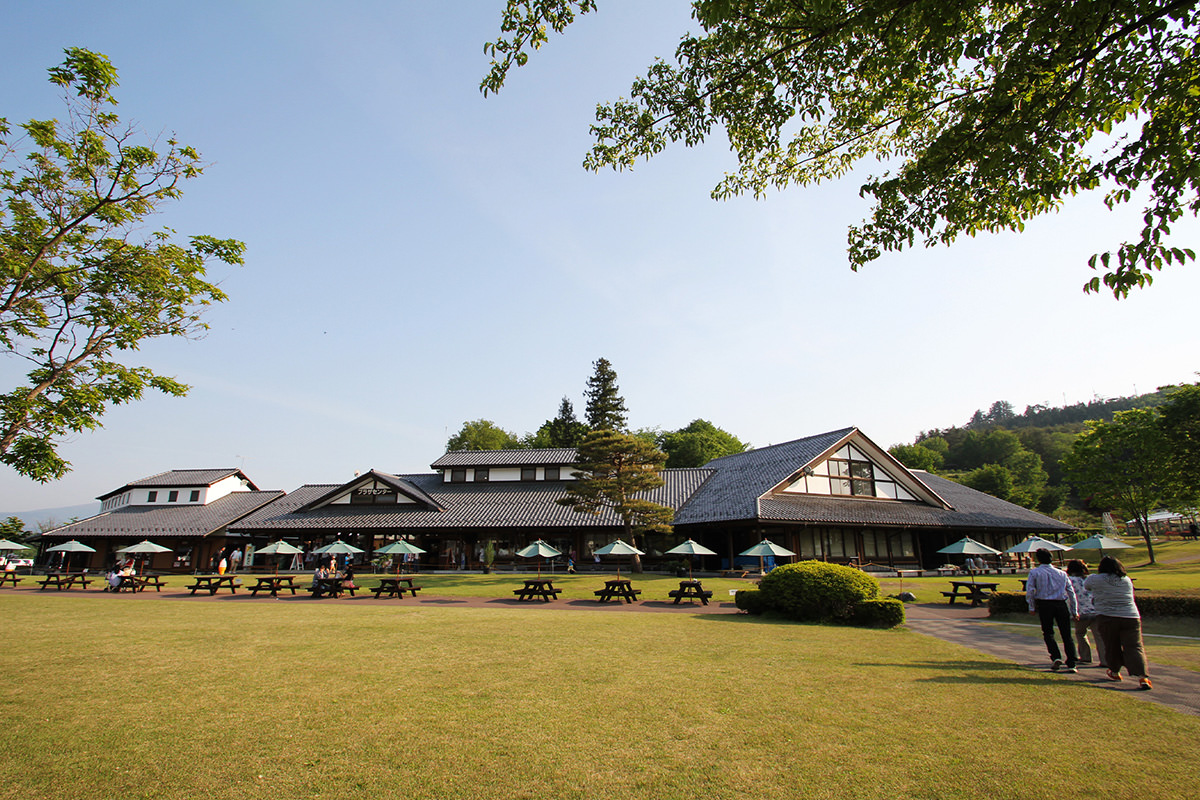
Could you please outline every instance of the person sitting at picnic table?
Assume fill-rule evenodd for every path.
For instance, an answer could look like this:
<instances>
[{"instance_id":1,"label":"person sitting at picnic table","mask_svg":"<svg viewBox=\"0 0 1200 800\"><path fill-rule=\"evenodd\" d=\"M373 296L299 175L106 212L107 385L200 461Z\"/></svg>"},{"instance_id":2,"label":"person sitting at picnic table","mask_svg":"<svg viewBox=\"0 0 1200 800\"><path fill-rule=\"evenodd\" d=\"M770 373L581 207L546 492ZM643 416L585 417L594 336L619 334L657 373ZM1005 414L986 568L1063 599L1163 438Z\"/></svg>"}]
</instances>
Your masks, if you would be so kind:
<instances>
[{"instance_id":1,"label":"person sitting at picnic table","mask_svg":"<svg viewBox=\"0 0 1200 800\"><path fill-rule=\"evenodd\" d=\"M117 591L121 585L122 577L120 571L116 565L107 573L106 577L107 585L104 591Z\"/></svg>"},{"instance_id":2,"label":"person sitting at picnic table","mask_svg":"<svg viewBox=\"0 0 1200 800\"><path fill-rule=\"evenodd\" d=\"M351 588L355 589L359 588L354 584L354 568L352 564L347 563L341 575L343 579L343 588Z\"/></svg>"}]
</instances>

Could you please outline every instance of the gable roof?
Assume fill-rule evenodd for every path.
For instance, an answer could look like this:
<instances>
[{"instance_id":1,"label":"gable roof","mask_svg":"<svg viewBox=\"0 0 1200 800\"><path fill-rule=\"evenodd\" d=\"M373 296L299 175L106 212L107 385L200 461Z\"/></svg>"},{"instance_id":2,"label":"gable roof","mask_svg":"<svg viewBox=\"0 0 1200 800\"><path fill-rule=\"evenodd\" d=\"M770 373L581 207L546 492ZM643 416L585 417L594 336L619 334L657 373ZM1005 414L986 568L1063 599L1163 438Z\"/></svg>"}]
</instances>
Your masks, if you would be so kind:
<instances>
[{"instance_id":1,"label":"gable roof","mask_svg":"<svg viewBox=\"0 0 1200 800\"><path fill-rule=\"evenodd\" d=\"M620 526L622 521L615 513L607 510L595 515L576 512L555 502L567 493L561 482L531 482L443 483L439 474L397 476L428 494L440 510L410 506L342 505L318 505L314 501L329 494L334 487L327 485L304 486L240 521L230 529L242 532L331 531L372 530L403 531L440 530L464 528L511 529ZM677 509L712 474L710 469L663 470L664 486L638 496Z\"/></svg>"},{"instance_id":2,"label":"gable roof","mask_svg":"<svg viewBox=\"0 0 1200 800\"><path fill-rule=\"evenodd\" d=\"M128 506L65 525L42 534L49 538L126 537L144 539L202 537L219 531L253 511L285 496L284 491L243 491L233 492L207 505L194 504L169 506Z\"/></svg>"},{"instance_id":3,"label":"gable roof","mask_svg":"<svg viewBox=\"0 0 1200 800\"><path fill-rule=\"evenodd\" d=\"M309 511L327 504L367 482L379 482L394 489L397 493L405 496L432 511L442 510L436 501L422 489L411 482L400 477L372 469L348 482L332 489L319 497L314 498L298 509L300 511Z\"/></svg>"},{"instance_id":4,"label":"gable roof","mask_svg":"<svg viewBox=\"0 0 1200 800\"><path fill-rule=\"evenodd\" d=\"M223 469L195 469L167 471L131 482L117 489L96 497L102 501L134 488L156 488L210 486L230 476L238 476L250 490L257 491L258 489L240 469L232 468Z\"/></svg>"},{"instance_id":5,"label":"gable roof","mask_svg":"<svg viewBox=\"0 0 1200 800\"><path fill-rule=\"evenodd\" d=\"M452 451L445 454L430 465L433 470L451 467L493 467L516 466L569 466L574 464L577 451L573 448L536 448L534 449L516 449L481 451Z\"/></svg>"}]
</instances>

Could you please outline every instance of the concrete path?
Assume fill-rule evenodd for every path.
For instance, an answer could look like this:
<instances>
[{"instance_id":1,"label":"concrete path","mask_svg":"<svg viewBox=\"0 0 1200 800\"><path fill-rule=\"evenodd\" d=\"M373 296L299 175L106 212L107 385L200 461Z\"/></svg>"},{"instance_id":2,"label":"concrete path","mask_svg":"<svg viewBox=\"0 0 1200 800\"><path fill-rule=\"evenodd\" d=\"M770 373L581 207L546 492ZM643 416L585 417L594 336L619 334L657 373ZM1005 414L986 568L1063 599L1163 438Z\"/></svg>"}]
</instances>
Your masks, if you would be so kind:
<instances>
[{"instance_id":1,"label":"concrete path","mask_svg":"<svg viewBox=\"0 0 1200 800\"><path fill-rule=\"evenodd\" d=\"M907 627L913 631L972 648L993 656L1017 663L1028 669L1050 673L1049 659L1039 629L1034 637L1021 633L1009 624L988 621L987 609L943 604L906 604ZM1155 687L1149 691L1139 690L1137 682L1126 675L1124 682L1107 681L1104 670L1095 665L1080 665L1078 674L1060 674L1063 679L1087 683L1097 688L1126 693L1138 699L1161 704L1181 712L1200 716L1200 673L1153 663L1153 646L1147 649L1150 657L1149 673Z\"/></svg>"}]
</instances>

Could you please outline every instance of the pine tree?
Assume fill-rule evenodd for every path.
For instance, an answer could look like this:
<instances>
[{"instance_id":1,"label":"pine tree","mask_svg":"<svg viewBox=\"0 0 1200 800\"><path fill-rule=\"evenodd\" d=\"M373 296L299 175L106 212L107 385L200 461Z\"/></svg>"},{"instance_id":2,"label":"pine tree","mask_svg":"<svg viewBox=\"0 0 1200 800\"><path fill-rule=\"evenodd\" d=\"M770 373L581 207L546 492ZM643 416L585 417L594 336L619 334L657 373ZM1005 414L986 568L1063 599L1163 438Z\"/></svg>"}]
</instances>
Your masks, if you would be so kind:
<instances>
[{"instance_id":1,"label":"pine tree","mask_svg":"<svg viewBox=\"0 0 1200 800\"><path fill-rule=\"evenodd\" d=\"M605 429L590 432L578 447L575 477L565 495L556 502L580 513L598 514L604 509L612 509L622 518L626 540L636 546L634 531L670 531L674 512L671 508L645 499L644 494L665 484L659 473L665 467L666 455L641 438ZM635 555L634 571L641 572L640 561Z\"/></svg>"},{"instance_id":2,"label":"pine tree","mask_svg":"<svg viewBox=\"0 0 1200 800\"><path fill-rule=\"evenodd\" d=\"M588 427L594 431L604 430L621 431L625 430L627 424L626 417L627 411L616 382L617 377L608 360L600 357L594 364L594 374L588 380L586 393L587 403L585 415Z\"/></svg>"},{"instance_id":3,"label":"pine tree","mask_svg":"<svg viewBox=\"0 0 1200 800\"><path fill-rule=\"evenodd\" d=\"M567 397L563 397L557 416L548 423L548 429L550 446L558 448L573 448L579 445L588 431L588 427L576 418L573 405Z\"/></svg>"}]
</instances>

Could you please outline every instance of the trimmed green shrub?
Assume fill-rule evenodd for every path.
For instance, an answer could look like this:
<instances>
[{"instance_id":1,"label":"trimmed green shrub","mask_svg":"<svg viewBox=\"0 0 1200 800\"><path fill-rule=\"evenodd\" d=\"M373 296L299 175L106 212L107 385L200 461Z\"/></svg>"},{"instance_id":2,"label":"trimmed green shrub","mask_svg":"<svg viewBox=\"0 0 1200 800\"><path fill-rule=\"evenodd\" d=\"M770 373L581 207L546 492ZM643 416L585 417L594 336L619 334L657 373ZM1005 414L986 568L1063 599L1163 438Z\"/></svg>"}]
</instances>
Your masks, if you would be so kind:
<instances>
[{"instance_id":1,"label":"trimmed green shrub","mask_svg":"<svg viewBox=\"0 0 1200 800\"><path fill-rule=\"evenodd\" d=\"M1005 614L1021 614L1028 613L1028 607L1025 594L1021 592L1004 592L998 591L993 593L988 602L989 616Z\"/></svg>"},{"instance_id":2,"label":"trimmed green shrub","mask_svg":"<svg viewBox=\"0 0 1200 800\"><path fill-rule=\"evenodd\" d=\"M766 607L794 620L805 621L829 621L848 622L853 618L855 606L864 601L879 598L879 584L864 572L850 567L816 561L805 561L776 567L760 581L760 590Z\"/></svg>"},{"instance_id":3,"label":"trimmed green shrub","mask_svg":"<svg viewBox=\"0 0 1200 800\"><path fill-rule=\"evenodd\" d=\"M757 615L761 615L766 609L766 607L760 589L741 589L736 592L735 597L735 604L738 609L747 613Z\"/></svg>"},{"instance_id":4,"label":"trimmed green shrub","mask_svg":"<svg viewBox=\"0 0 1200 800\"><path fill-rule=\"evenodd\" d=\"M1200 595L1193 593L1175 593L1152 591L1137 593L1135 600L1141 614L1146 617L1171 616L1181 616L1200 617ZM995 592L988 602L989 615L1016 614L1024 614L1029 612L1025 594L1018 592Z\"/></svg>"},{"instance_id":5,"label":"trimmed green shrub","mask_svg":"<svg viewBox=\"0 0 1200 800\"><path fill-rule=\"evenodd\" d=\"M854 608L852 622L856 625L866 627L877 627L890 628L902 624L905 620L904 604L900 600L893 598L879 598L881 599L866 600L859 602Z\"/></svg>"}]
</instances>

